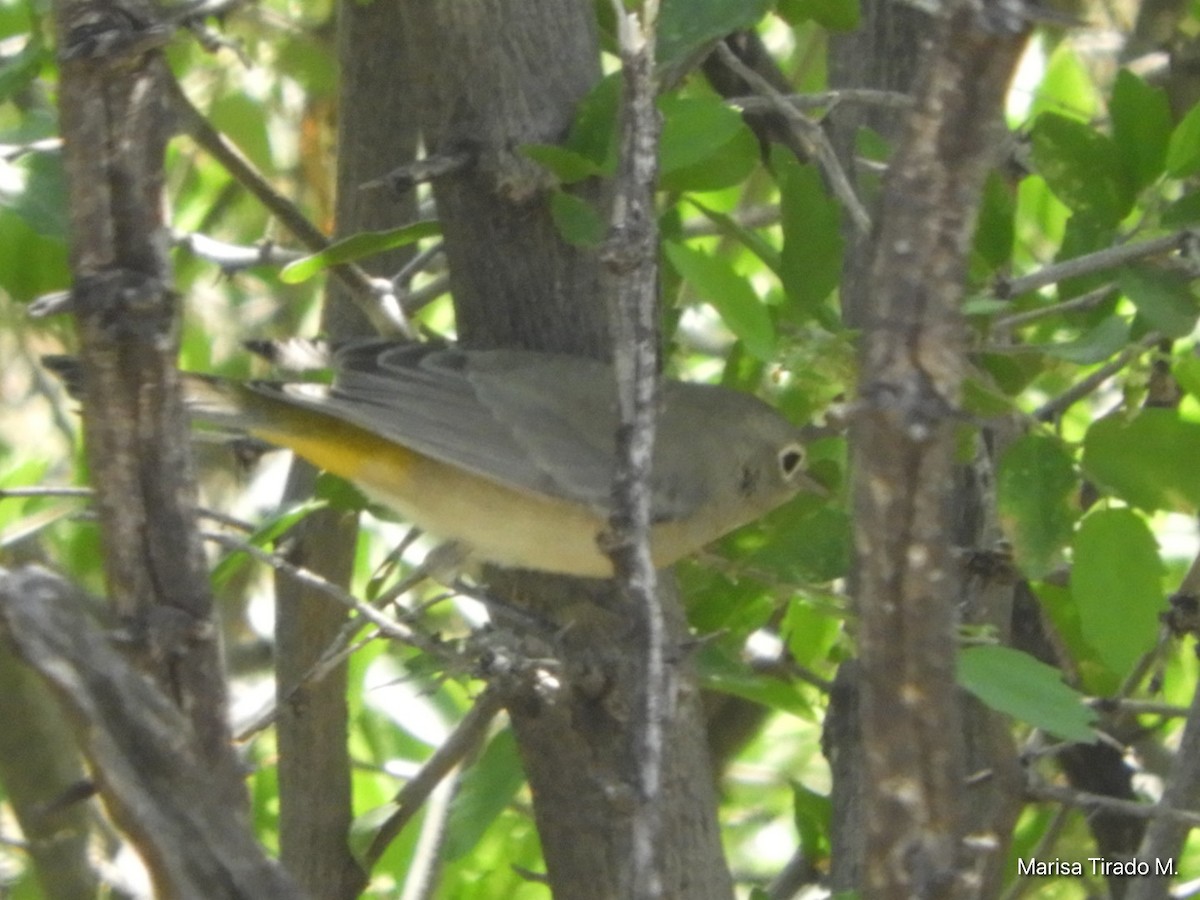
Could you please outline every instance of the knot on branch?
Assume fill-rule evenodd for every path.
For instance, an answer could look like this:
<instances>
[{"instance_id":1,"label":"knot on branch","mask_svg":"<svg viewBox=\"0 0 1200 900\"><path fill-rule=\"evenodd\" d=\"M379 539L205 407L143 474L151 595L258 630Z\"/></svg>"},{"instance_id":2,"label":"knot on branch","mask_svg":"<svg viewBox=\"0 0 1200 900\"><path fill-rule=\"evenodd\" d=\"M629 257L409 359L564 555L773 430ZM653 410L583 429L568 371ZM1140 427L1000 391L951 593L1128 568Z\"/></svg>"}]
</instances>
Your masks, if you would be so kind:
<instances>
[{"instance_id":1,"label":"knot on branch","mask_svg":"<svg viewBox=\"0 0 1200 900\"><path fill-rule=\"evenodd\" d=\"M134 3L100 2L87 2L74 5L70 13L60 51L60 57L63 62L87 61L111 64L139 57L150 50L164 46L175 30L169 25L156 21L151 10Z\"/></svg>"},{"instance_id":2,"label":"knot on branch","mask_svg":"<svg viewBox=\"0 0 1200 900\"><path fill-rule=\"evenodd\" d=\"M118 268L79 278L72 287L71 305L78 318L94 323L111 336L155 337L169 330L176 295L166 284L156 277L134 270Z\"/></svg>"},{"instance_id":3,"label":"knot on branch","mask_svg":"<svg viewBox=\"0 0 1200 900\"><path fill-rule=\"evenodd\" d=\"M932 439L945 420L961 418L961 413L938 391L934 382L925 372L917 371L901 381L889 381L879 380L865 386L862 392L861 411L868 414L883 416L892 428L900 432L913 443L924 443Z\"/></svg>"}]
</instances>

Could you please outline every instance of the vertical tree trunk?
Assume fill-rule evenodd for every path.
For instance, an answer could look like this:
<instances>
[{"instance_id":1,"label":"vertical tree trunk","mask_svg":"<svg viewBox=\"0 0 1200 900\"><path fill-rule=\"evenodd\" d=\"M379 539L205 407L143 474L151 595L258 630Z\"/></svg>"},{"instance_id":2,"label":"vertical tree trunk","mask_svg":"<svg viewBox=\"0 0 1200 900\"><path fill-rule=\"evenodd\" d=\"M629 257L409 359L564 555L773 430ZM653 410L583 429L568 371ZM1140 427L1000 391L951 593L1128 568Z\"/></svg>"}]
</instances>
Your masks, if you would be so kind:
<instances>
[{"instance_id":1,"label":"vertical tree trunk","mask_svg":"<svg viewBox=\"0 0 1200 900\"><path fill-rule=\"evenodd\" d=\"M164 152L173 127L166 94L170 73L159 48L169 32L156 21L156 9L133 0L123 6L61 0L55 9L61 79L59 101L70 206L72 293L85 386L84 431L100 522L109 599L129 632L140 663L190 719L204 764L211 768L214 788L233 809L246 810L247 800L228 730L226 693L206 565L194 519L195 489L185 414L175 366L179 311L170 269L163 212Z\"/></svg>"},{"instance_id":2,"label":"vertical tree trunk","mask_svg":"<svg viewBox=\"0 0 1200 900\"><path fill-rule=\"evenodd\" d=\"M593 5L582 0L461 0L443 5L409 1L404 4L412 77L422 97L421 123L430 154L468 153L473 164L433 184L450 264L460 341L473 347L515 346L603 358L610 356L609 317L597 253L563 243L550 217L545 174L518 154L521 143L561 141L570 124L576 103L600 77ZM491 592L532 611L556 627L537 636L558 663L548 678L509 681L507 705L532 789L551 887L557 900L620 897L630 858L629 815L637 771L628 734L643 665L630 611L622 608L611 583L493 570L486 577ZM663 816L671 861L664 897L728 898L733 893L721 850L697 688L686 664L687 628L669 577L663 578L672 647L677 648L684 688L667 742ZM582 192L593 201L603 196L600 185L589 185Z\"/></svg>"},{"instance_id":3,"label":"vertical tree trunk","mask_svg":"<svg viewBox=\"0 0 1200 900\"><path fill-rule=\"evenodd\" d=\"M283 576L277 579L276 642L278 656L276 674L280 700L278 724L280 803L280 850L282 862L313 897L353 898L364 888L367 877L350 853L347 841L352 818L346 667L340 666L317 683L294 690L346 622L346 611L324 596ZM414 159L418 128L397 60L403 46L402 21L392 3L364 3L348 0L338 7L338 56L341 74L338 110L336 229L339 236L397 226L416 217L411 197L400 203L386 191L360 191L360 185ZM349 584L358 532L356 518L335 510L321 510L288 535L288 552L293 561L317 572L335 584ZM336 339L372 333L368 322L337 280L331 278L322 322L327 335ZM315 472L306 462L295 460L286 494L295 498L310 496ZM411 254L400 249L364 261L370 272L384 278L395 274Z\"/></svg>"},{"instance_id":4,"label":"vertical tree trunk","mask_svg":"<svg viewBox=\"0 0 1200 900\"><path fill-rule=\"evenodd\" d=\"M912 21L894 21L892 7L870 6L871 45L908 33L908 47L925 55L917 102L891 159L871 241L858 244L844 292L847 319L863 329L861 408L851 433L854 468L857 563L851 588L860 617L860 662L840 674L825 736L835 780L834 888L858 888L877 896L960 896L996 887L1019 798L1011 745L992 715L962 698L955 688L956 629L962 614L1007 629L1011 595L1000 599L992 589L967 591L955 545L973 548L996 531L978 478L955 464L956 412L966 360L965 325L959 312L980 189L990 163L1009 79L1024 44L1024 23L1003 21L993 9L974 17L964 8L951 12L923 42L911 38ZM966 854L962 839L967 832L990 835L991 850L976 858ZM912 68L893 61L867 76L901 77ZM967 771L989 773L979 787L967 789ZM985 510L980 516L963 522L955 510ZM892 60L876 46L862 59Z\"/></svg>"}]
</instances>

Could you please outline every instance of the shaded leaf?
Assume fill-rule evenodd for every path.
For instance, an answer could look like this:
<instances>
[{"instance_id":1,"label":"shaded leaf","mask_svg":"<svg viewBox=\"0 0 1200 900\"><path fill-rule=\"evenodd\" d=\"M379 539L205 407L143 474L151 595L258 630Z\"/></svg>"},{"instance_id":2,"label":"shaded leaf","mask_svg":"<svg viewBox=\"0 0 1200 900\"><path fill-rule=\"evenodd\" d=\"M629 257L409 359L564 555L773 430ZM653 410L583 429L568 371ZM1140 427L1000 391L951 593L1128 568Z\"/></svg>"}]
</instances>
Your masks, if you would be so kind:
<instances>
[{"instance_id":1,"label":"shaded leaf","mask_svg":"<svg viewBox=\"0 0 1200 900\"><path fill-rule=\"evenodd\" d=\"M473 849L491 824L510 803L525 780L512 730L508 728L493 737L477 762L467 770L451 804L446 827L444 854L449 861L461 858Z\"/></svg>"},{"instance_id":2,"label":"shaded leaf","mask_svg":"<svg viewBox=\"0 0 1200 900\"><path fill-rule=\"evenodd\" d=\"M840 225L840 212L838 206L827 194L819 172L814 166L804 166L791 162L782 167L779 175L784 242L782 251L783 283L788 297L803 309L810 312L825 300L840 283L844 245Z\"/></svg>"},{"instance_id":3,"label":"shaded leaf","mask_svg":"<svg viewBox=\"0 0 1200 900\"><path fill-rule=\"evenodd\" d=\"M677 70L685 66L710 43L755 23L765 15L772 5L771 0L663 0L659 17L656 55L659 65L664 68Z\"/></svg>"},{"instance_id":4,"label":"shaded leaf","mask_svg":"<svg viewBox=\"0 0 1200 900\"><path fill-rule=\"evenodd\" d=\"M608 226L600 213L588 202L574 195L560 191L556 191L550 195L550 205L552 217L559 232L565 240L576 246L597 246L603 241Z\"/></svg>"},{"instance_id":5,"label":"shaded leaf","mask_svg":"<svg viewBox=\"0 0 1200 900\"><path fill-rule=\"evenodd\" d=\"M1060 200L1074 211L1086 211L1103 221L1116 222L1128 215L1135 196L1120 163L1116 147L1111 138L1083 123L1056 113L1042 113L1035 122L1030 134L1032 154L1037 170Z\"/></svg>"},{"instance_id":6,"label":"shaded leaf","mask_svg":"<svg viewBox=\"0 0 1200 900\"><path fill-rule=\"evenodd\" d=\"M1071 499L1079 484L1073 462L1058 440L1044 435L1030 434L1021 438L1007 449L1000 461L997 474L997 499L1000 518L1006 534L1012 543L1017 561L1024 573L1033 578L1041 578L1059 561L1063 550L1070 540L1077 513Z\"/></svg>"}]
</instances>

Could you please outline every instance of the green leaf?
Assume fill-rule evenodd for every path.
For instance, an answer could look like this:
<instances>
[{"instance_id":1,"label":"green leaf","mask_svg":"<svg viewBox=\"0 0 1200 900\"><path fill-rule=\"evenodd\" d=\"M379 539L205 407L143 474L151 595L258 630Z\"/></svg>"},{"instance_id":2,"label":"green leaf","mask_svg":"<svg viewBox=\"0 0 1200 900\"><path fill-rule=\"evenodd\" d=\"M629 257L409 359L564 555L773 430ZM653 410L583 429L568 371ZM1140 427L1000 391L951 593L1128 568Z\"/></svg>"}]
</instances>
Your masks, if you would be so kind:
<instances>
[{"instance_id":1,"label":"green leaf","mask_svg":"<svg viewBox=\"0 0 1200 900\"><path fill-rule=\"evenodd\" d=\"M1200 457L1200 423L1183 420L1176 410L1147 408L1128 420L1113 415L1091 424L1084 441L1083 468L1094 481L1131 504L1146 510L1168 510L1194 514L1200 507L1200 468L1195 464Z\"/></svg>"},{"instance_id":2,"label":"green leaf","mask_svg":"<svg viewBox=\"0 0 1200 900\"><path fill-rule=\"evenodd\" d=\"M270 544L308 515L326 506L326 502L314 498L302 502L283 511L265 522L252 534L245 538L246 544L259 548L268 548ZM218 589L227 583L229 579L247 563L249 557L241 552L234 551L225 556L212 570L210 578L213 585Z\"/></svg>"},{"instance_id":3,"label":"green leaf","mask_svg":"<svg viewBox=\"0 0 1200 900\"><path fill-rule=\"evenodd\" d=\"M1130 212L1134 198L1134 193L1121 166L1116 147L1112 139L1083 123L1056 113L1044 113L1037 118L1030 133L1032 156L1037 169L1057 197L1071 209L1086 212L1104 222L1118 222Z\"/></svg>"},{"instance_id":4,"label":"green leaf","mask_svg":"<svg viewBox=\"0 0 1200 900\"><path fill-rule=\"evenodd\" d=\"M556 191L550 195L550 205L552 217L559 232L566 241L574 246L591 247L599 245L604 238L607 227L606 222L597 210L588 202L574 195L560 191Z\"/></svg>"},{"instance_id":5,"label":"green leaf","mask_svg":"<svg viewBox=\"0 0 1200 900\"><path fill-rule=\"evenodd\" d=\"M1200 171L1200 103L1196 103L1188 112L1176 127L1171 136L1165 162L1168 173L1177 178L1187 177Z\"/></svg>"},{"instance_id":6,"label":"green leaf","mask_svg":"<svg viewBox=\"0 0 1200 900\"><path fill-rule=\"evenodd\" d=\"M65 241L68 228L68 211L66 179L61 154L56 152L26 152L9 165L11 181L22 181L20 190L10 190L0 185L0 205L9 209L17 215L38 235L60 241ZM14 248L4 245L11 259L26 259L14 252Z\"/></svg>"},{"instance_id":7,"label":"green leaf","mask_svg":"<svg viewBox=\"0 0 1200 900\"><path fill-rule=\"evenodd\" d=\"M1031 349L1037 349L1055 358L1080 365L1091 365L1105 361L1129 344L1129 325L1121 316L1110 315L1099 322L1095 327L1071 341L1041 345L1030 345Z\"/></svg>"},{"instance_id":8,"label":"green leaf","mask_svg":"<svg viewBox=\"0 0 1200 900\"><path fill-rule=\"evenodd\" d=\"M29 39L19 51L6 57L0 67L0 102L10 100L37 78L44 65L54 61L51 55L37 30L29 32Z\"/></svg>"},{"instance_id":9,"label":"green leaf","mask_svg":"<svg viewBox=\"0 0 1200 900\"><path fill-rule=\"evenodd\" d=\"M826 609L822 609L806 598L794 597L788 603L780 629L790 652L797 664L811 670L818 670L827 663L830 652L837 643L843 627L843 618Z\"/></svg>"},{"instance_id":10,"label":"green leaf","mask_svg":"<svg viewBox=\"0 0 1200 900\"><path fill-rule=\"evenodd\" d=\"M741 183L759 165L759 144L748 128L741 127L732 139L723 144L708 156L692 165L678 167L660 177L660 187L663 191L678 193L689 191L711 192L724 189Z\"/></svg>"},{"instance_id":11,"label":"green leaf","mask_svg":"<svg viewBox=\"0 0 1200 900\"><path fill-rule=\"evenodd\" d=\"M1096 714L1084 704L1081 695L1063 683L1061 672L1018 650L1000 646L979 646L965 649L958 656L957 683L990 707L1065 740L1090 743L1096 739L1091 727Z\"/></svg>"},{"instance_id":12,"label":"green leaf","mask_svg":"<svg viewBox=\"0 0 1200 900\"><path fill-rule=\"evenodd\" d=\"M1171 110L1165 91L1158 87L1153 87L1126 69L1122 69L1118 74L1114 85L1110 110L1113 127L1113 138L1130 181L1137 190L1152 183L1163 173L1172 127Z\"/></svg>"},{"instance_id":13,"label":"green leaf","mask_svg":"<svg viewBox=\"0 0 1200 900\"><path fill-rule=\"evenodd\" d=\"M323 251L292 262L280 271L280 280L291 285L308 280L327 268L355 261L421 240L441 233L441 224L433 220L426 220L384 231L360 232L333 243Z\"/></svg>"},{"instance_id":14,"label":"green leaf","mask_svg":"<svg viewBox=\"0 0 1200 900\"><path fill-rule=\"evenodd\" d=\"M781 0L778 11L785 20L794 25L811 20L831 31L849 31L857 28L861 18L859 0Z\"/></svg>"},{"instance_id":15,"label":"green leaf","mask_svg":"<svg viewBox=\"0 0 1200 900\"><path fill-rule=\"evenodd\" d=\"M559 145L537 144L521 145L520 152L524 155L547 168L563 184L571 184L593 176L604 174L603 166L580 153Z\"/></svg>"},{"instance_id":16,"label":"green leaf","mask_svg":"<svg viewBox=\"0 0 1200 900\"><path fill-rule=\"evenodd\" d=\"M756 23L771 9L771 0L663 0L659 17L656 55L659 66L680 75L711 42Z\"/></svg>"},{"instance_id":17,"label":"green leaf","mask_svg":"<svg viewBox=\"0 0 1200 900\"><path fill-rule=\"evenodd\" d=\"M479 760L467 771L451 804L446 827L444 854L448 860L461 859L473 849L491 824L511 802L525 780L517 749L515 738L510 727L502 731L492 738Z\"/></svg>"},{"instance_id":18,"label":"green leaf","mask_svg":"<svg viewBox=\"0 0 1200 900\"><path fill-rule=\"evenodd\" d=\"M400 809L396 802L389 802L368 810L354 819L351 823L348 844L352 855L364 868L369 863L368 854L380 830Z\"/></svg>"},{"instance_id":19,"label":"green leaf","mask_svg":"<svg viewBox=\"0 0 1200 900\"><path fill-rule=\"evenodd\" d=\"M1078 608L1083 636L1113 673L1122 676L1128 673L1138 658L1152 648L1158 629L1158 615L1165 607L1162 586L1162 565L1154 538L1144 520L1130 509L1097 510L1086 516L1075 538L1070 588L1072 597Z\"/></svg>"},{"instance_id":20,"label":"green leaf","mask_svg":"<svg viewBox=\"0 0 1200 900\"><path fill-rule=\"evenodd\" d=\"M844 247L838 205L828 196L816 166L789 163L783 166L779 174L784 242L782 251L783 283L789 299L810 313L830 295L840 282Z\"/></svg>"},{"instance_id":21,"label":"green leaf","mask_svg":"<svg viewBox=\"0 0 1200 900\"><path fill-rule=\"evenodd\" d=\"M1193 355L1187 355L1173 359L1172 368L1172 375L1182 388L1194 398L1200 399L1200 358Z\"/></svg>"},{"instance_id":22,"label":"green leaf","mask_svg":"<svg viewBox=\"0 0 1200 900\"><path fill-rule=\"evenodd\" d=\"M997 172L991 172L985 182L975 238L975 250L994 270L1004 266L1011 260L1014 244L1015 199L1013 190Z\"/></svg>"},{"instance_id":23,"label":"green leaf","mask_svg":"<svg viewBox=\"0 0 1200 900\"><path fill-rule=\"evenodd\" d=\"M741 115L715 98L689 98L670 95L659 98L658 105L664 117L660 142L660 174L665 175L703 160L732 139L744 126Z\"/></svg>"},{"instance_id":24,"label":"green leaf","mask_svg":"<svg viewBox=\"0 0 1200 900\"><path fill-rule=\"evenodd\" d=\"M1166 228L1179 228L1193 225L1200 222L1200 191L1193 191L1184 195L1169 205L1164 211L1162 217L1162 225Z\"/></svg>"},{"instance_id":25,"label":"green leaf","mask_svg":"<svg viewBox=\"0 0 1200 900\"><path fill-rule=\"evenodd\" d=\"M1119 283L1122 292L1137 308L1139 313L1151 327L1169 337L1178 338L1191 334L1200 313L1196 297L1192 290L1190 278L1182 273L1148 266L1124 267L1119 274Z\"/></svg>"},{"instance_id":26,"label":"green leaf","mask_svg":"<svg viewBox=\"0 0 1200 900\"><path fill-rule=\"evenodd\" d=\"M802 850L806 859L815 865L829 856L832 812L832 803L829 796L815 792L798 782L793 782L793 817Z\"/></svg>"},{"instance_id":27,"label":"green leaf","mask_svg":"<svg viewBox=\"0 0 1200 900\"><path fill-rule=\"evenodd\" d=\"M1077 515L1072 499L1079 483L1071 457L1055 438L1030 433L1011 445L1000 460L997 476L997 497L1000 520L1013 546L1017 561L1024 573L1032 578L1041 578L1061 559L1062 551L1070 540Z\"/></svg>"},{"instance_id":28,"label":"green leaf","mask_svg":"<svg viewBox=\"0 0 1200 900\"><path fill-rule=\"evenodd\" d=\"M794 680L756 671L729 650L715 643L711 643L704 646L694 657L697 671L703 687L759 703L770 708L811 720L813 716L813 709Z\"/></svg>"},{"instance_id":29,"label":"green leaf","mask_svg":"<svg viewBox=\"0 0 1200 900\"><path fill-rule=\"evenodd\" d=\"M699 202L693 197L689 197L688 202L716 225L722 235L737 241L753 253L779 277L781 270L781 254L765 239L755 231L740 224L733 217L712 209Z\"/></svg>"},{"instance_id":30,"label":"green leaf","mask_svg":"<svg viewBox=\"0 0 1200 900\"><path fill-rule=\"evenodd\" d=\"M668 259L682 278L692 285L697 294L713 306L736 337L743 342L747 352L761 360L770 360L774 354L776 339L774 325L765 304L758 296L745 278L736 273L730 264L723 258L711 257L684 245L667 242L663 245Z\"/></svg>"}]
</instances>

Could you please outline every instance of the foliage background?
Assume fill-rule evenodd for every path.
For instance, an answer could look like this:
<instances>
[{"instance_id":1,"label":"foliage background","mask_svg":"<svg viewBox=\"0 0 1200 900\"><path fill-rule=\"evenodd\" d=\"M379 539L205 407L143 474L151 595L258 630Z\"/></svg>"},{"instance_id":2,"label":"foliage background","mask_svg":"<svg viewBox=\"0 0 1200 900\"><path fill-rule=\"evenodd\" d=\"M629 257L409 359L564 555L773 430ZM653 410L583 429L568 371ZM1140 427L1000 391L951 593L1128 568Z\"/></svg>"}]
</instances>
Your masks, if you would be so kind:
<instances>
[{"instance_id":1,"label":"foliage background","mask_svg":"<svg viewBox=\"0 0 1200 900\"><path fill-rule=\"evenodd\" d=\"M1154 701L1119 730L1139 768L1137 789L1153 799L1198 676L1189 640L1167 640L1150 663L1168 600L1192 563L1200 487L1200 363L1195 356L1195 245L1182 231L1200 221L1200 110L1155 54L1200 31L1195 7L1179 12L1156 44L1147 47L1134 10L1111 6L1082 12L1086 26L1040 32L1010 96L1011 143L988 183L971 265L969 312L975 364L962 423L964 455L985 421L1013 420L1020 434L1000 455L994 487L1006 544L971 552L1008 554L1054 627L1064 679L1084 696ZM844 248L839 209L817 167L759 143L736 109L693 72L663 99L662 193L663 281L671 374L759 391L813 430L812 468L834 493L830 500L805 497L680 568L705 683L716 692L754 703L714 714L725 843L743 889L768 884L800 847L819 873L829 850L829 775L819 742L835 666L853 652L854 628L843 590L851 555L843 428L855 390L853 333L840 322L838 290ZM72 346L67 322L28 314L34 299L67 286L64 189L56 146L55 69L45 6L7 1L0 4L0 349L0 487L86 484L71 404L38 364L38 356ZM316 225L331 230L336 78L329 4L271 1L224 11L207 22L227 43L214 49L180 36L169 47L170 62L192 102ZM169 171L178 289L187 300L180 367L240 377L260 369L241 348L243 338L313 334L317 327L320 281L274 265L222 266L186 240L199 235L239 247L297 245L229 173L186 136L171 145ZM423 827L445 833L438 862L441 897L540 897L546 892L520 873L541 870L539 850L512 736L499 725L480 754L397 840L374 870L369 896L395 896L418 851ZM374 640L351 657L355 803L367 838L376 812L445 739L481 687L464 672L448 673L416 651ZM824 91L827 36L857 24L857 7L844 0L749 5L710 0L664 24L665 61L679 64L702 39L747 26L758 31L796 94ZM1086 736L1093 716L1031 660L965 651L961 682L1014 718L1033 781L1058 783L1053 744ZM0 563L45 559L97 593L102 589L97 538L80 497L0 495ZM268 699L266 573L246 555L212 548L241 723L249 721ZM613 170L615 81L589 97L563 146L527 148L565 187L554 206L562 232L573 242L595 242L602 224L569 185ZM241 471L224 445L204 443L205 504L252 523L262 537L277 523L278 462ZM1013 856L1083 860L1095 853L1082 811L1030 801L1015 833ZM358 552L355 593L370 596L397 573L391 553L404 528L373 509ZM480 622L476 604L429 589L406 598L424 630L457 641ZM247 741L257 831L270 847L277 828L272 736L266 729ZM0 882L13 898L38 896L10 819L1 817ZM1165 236L1180 236L1157 253L1122 261L1101 256L1083 273L1033 280L1051 264ZM1018 880L1014 863L1011 895L1082 897L1103 887L1100 877ZM423 329L453 336L449 299L439 295L417 314ZM1180 882L1200 877L1200 849L1193 840L1179 862ZM887 146L862 132L857 151L863 160L886 160ZM415 292L440 283L436 257L409 285ZM864 197L878 189L878 169L864 163L857 174ZM988 647L996 635L965 632L964 645ZM324 503L360 502L331 487ZM829 107L805 108L815 121Z\"/></svg>"}]
</instances>

